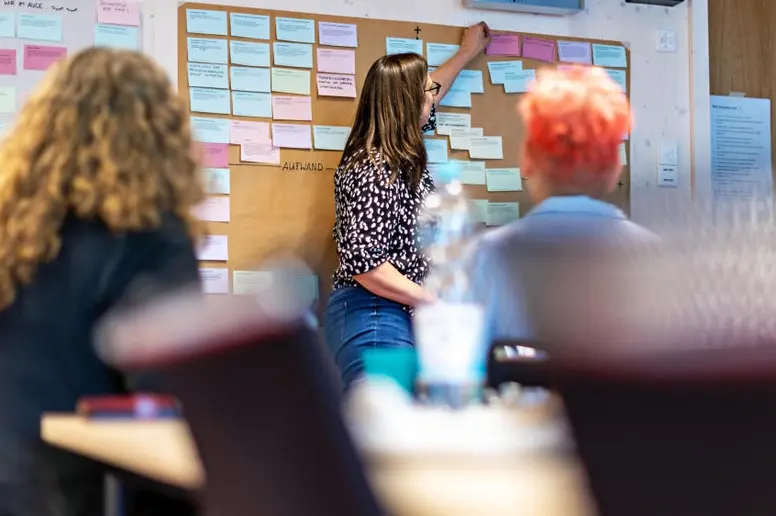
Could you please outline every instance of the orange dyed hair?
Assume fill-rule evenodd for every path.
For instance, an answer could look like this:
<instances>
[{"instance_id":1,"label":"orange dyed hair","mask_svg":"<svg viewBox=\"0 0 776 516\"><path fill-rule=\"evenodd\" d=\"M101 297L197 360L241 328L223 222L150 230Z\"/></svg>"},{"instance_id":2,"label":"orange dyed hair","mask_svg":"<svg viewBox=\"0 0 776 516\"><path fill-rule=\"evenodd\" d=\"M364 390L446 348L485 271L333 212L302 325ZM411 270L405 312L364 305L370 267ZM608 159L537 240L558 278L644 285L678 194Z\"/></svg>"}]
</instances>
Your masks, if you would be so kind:
<instances>
[{"instance_id":1,"label":"orange dyed hair","mask_svg":"<svg viewBox=\"0 0 776 516\"><path fill-rule=\"evenodd\" d=\"M545 69L539 72L538 79L530 90L521 100L519 107L527 132L523 149L524 166L536 168L555 182L582 184L608 179L621 168L619 148L623 138L631 129L632 120L629 102L622 90L603 69L596 67L569 66L561 69Z\"/></svg>"}]
</instances>

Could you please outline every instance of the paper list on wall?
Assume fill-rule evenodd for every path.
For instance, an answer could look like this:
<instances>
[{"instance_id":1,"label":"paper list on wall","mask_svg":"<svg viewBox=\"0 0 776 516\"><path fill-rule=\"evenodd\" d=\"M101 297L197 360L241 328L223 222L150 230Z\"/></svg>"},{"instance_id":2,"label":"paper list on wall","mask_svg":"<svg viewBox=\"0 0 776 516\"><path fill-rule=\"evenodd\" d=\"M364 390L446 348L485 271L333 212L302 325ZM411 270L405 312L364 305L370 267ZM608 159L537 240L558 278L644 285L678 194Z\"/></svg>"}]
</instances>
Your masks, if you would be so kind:
<instances>
[{"instance_id":1,"label":"paper list on wall","mask_svg":"<svg viewBox=\"0 0 776 516\"><path fill-rule=\"evenodd\" d=\"M23 69L29 70L45 71L56 62L66 57L68 50L64 47L48 46L32 45L24 45L24 54Z\"/></svg>"},{"instance_id":2,"label":"paper list on wall","mask_svg":"<svg viewBox=\"0 0 776 516\"><path fill-rule=\"evenodd\" d=\"M272 118L272 109L271 94L258 92L236 91L232 90L232 114L239 116L265 118Z\"/></svg>"},{"instance_id":3,"label":"paper list on wall","mask_svg":"<svg viewBox=\"0 0 776 516\"><path fill-rule=\"evenodd\" d=\"M231 36L266 40L270 40L270 17L267 15L256 15L240 13L230 13L230 24Z\"/></svg>"},{"instance_id":4,"label":"paper list on wall","mask_svg":"<svg viewBox=\"0 0 776 516\"><path fill-rule=\"evenodd\" d=\"M200 143L202 163L204 167L223 168L228 166L228 144L222 143L206 143Z\"/></svg>"},{"instance_id":5,"label":"paper list on wall","mask_svg":"<svg viewBox=\"0 0 776 516\"><path fill-rule=\"evenodd\" d=\"M229 80L227 76L227 66L222 64L197 63L189 62L187 66L188 80L189 86L225 89L229 89Z\"/></svg>"},{"instance_id":6,"label":"paper list on wall","mask_svg":"<svg viewBox=\"0 0 776 516\"><path fill-rule=\"evenodd\" d=\"M0 38L14 38L16 35L16 25L15 21L16 19L14 13L4 12L6 13L0 13Z\"/></svg>"},{"instance_id":7,"label":"paper list on wall","mask_svg":"<svg viewBox=\"0 0 776 516\"><path fill-rule=\"evenodd\" d=\"M439 105L441 106L448 107L471 108L472 106L471 95L470 91L453 89L451 88L443 98Z\"/></svg>"},{"instance_id":8,"label":"paper list on wall","mask_svg":"<svg viewBox=\"0 0 776 516\"><path fill-rule=\"evenodd\" d=\"M278 165L280 161L280 149L271 143L257 142L244 142L240 147L240 157L241 161L248 162L274 165Z\"/></svg>"},{"instance_id":9,"label":"paper list on wall","mask_svg":"<svg viewBox=\"0 0 776 516\"><path fill-rule=\"evenodd\" d=\"M268 271L233 271L233 295L255 295L264 293L270 288L273 283L273 273Z\"/></svg>"},{"instance_id":10,"label":"paper list on wall","mask_svg":"<svg viewBox=\"0 0 776 516\"><path fill-rule=\"evenodd\" d=\"M355 78L353 75L331 74L317 73L316 78L318 95L323 96L327 96L353 98L357 97L356 92Z\"/></svg>"},{"instance_id":11,"label":"paper list on wall","mask_svg":"<svg viewBox=\"0 0 776 516\"><path fill-rule=\"evenodd\" d=\"M515 202L488 202L486 209L486 226L499 226L504 225L519 219L519 203Z\"/></svg>"},{"instance_id":12,"label":"paper list on wall","mask_svg":"<svg viewBox=\"0 0 776 516\"><path fill-rule=\"evenodd\" d=\"M313 46L309 44L299 43L273 42L274 66L285 66L299 68L312 68L313 64Z\"/></svg>"},{"instance_id":13,"label":"paper list on wall","mask_svg":"<svg viewBox=\"0 0 776 516\"><path fill-rule=\"evenodd\" d=\"M435 139L425 138L424 143L426 150L428 163L446 163L448 160L448 155L447 140L443 139Z\"/></svg>"},{"instance_id":14,"label":"paper list on wall","mask_svg":"<svg viewBox=\"0 0 776 516\"><path fill-rule=\"evenodd\" d=\"M423 56L423 40L415 39L402 38L386 37L386 55L390 55L406 53L414 53Z\"/></svg>"},{"instance_id":15,"label":"paper list on wall","mask_svg":"<svg viewBox=\"0 0 776 516\"><path fill-rule=\"evenodd\" d=\"M486 223L486 219L488 200L486 199L470 199L472 215L475 222L484 224Z\"/></svg>"},{"instance_id":16,"label":"paper list on wall","mask_svg":"<svg viewBox=\"0 0 776 516\"><path fill-rule=\"evenodd\" d=\"M327 22L318 22L319 38L319 44L323 45L354 48L358 47L357 26L354 24L350 24Z\"/></svg>"},{"instance_id":17,"label":"paper list on wall","mask_svg":"<svg viewBox=\"0 0 776 516\"><path fill-rule=\"evenodd\" d=\"M470 137L469 142L470 147L469 152L470 158L475 159L485 159L498 160L503 159L502 140L502 136L485 136L481 137Z\"/></svg>"},{"instance_id":18,"label":"paper list on wall","mask_svg":"<svg viewBox=\"0 0 776 516\"><path fill-rule=\"evenodd\" d=\"M485 51L485 55L496 56L507 56L520 57L520 38L518 34L498 33L491 33L491 41Z\"/></svg>"},{"instance_id":19,"label":"paper list on wall","mask_svg":"<svg viewBox=\"0 0 776 516\"><path fill-rule=\"evenodd\" d=\"M202 203L194 208L194 216L200 220L208 222L229 222L230 218L230 201L229 197L207 197Z\"/></svg>"},{"instance_id":20,"label":"paper list on wall","mask_svg":"<svg viewBox=\"0 0 776 516\"><path fill-rule=\"evenodd\" d=\"M623 92L627 93L627 82L626 71L621 69L608 69L608 68L604 70L609 76L623 91Z\"/></svg>"},{"instance_id":21,"label":"paper list on wall","mask_svg":"<svg viewBox=\"0 0 776 516\"><path fill-rule=\"evenodd\" d=\"M451 86L451 90L458 90L467 91L470 93L484 93L483 74L481 70L469 70L463 69L458 75Z\"/></svg>"},{"instance_id":22,"label":"paper list on wall","mask_svg":"<svg viewBox=\"0 0 776 516\"><path fill-rule=\"evenodd\" d=\"M276 39L284 41L288 41L304 43L315 43L315 21L310 19L306 19L283 17L276 17Z\"/></svg>"},{"instance_id":23,"label":"paper list on wall","mask_svg":"<svg viewBox=\"0 0 776 516\"><path fill-rule=\"evenodd\" d=\"M589 42L567 41L558 41L558 55L559 61L567 63L588 64L586 65L592 64L592 54L591 45Z\"/></svg>"},{"instance_id":24,"label":"paper list on wall","mask_svg":"<svg viewBox=\"0 0 776 516\"><path fill-rule=\"evenodd\" d=\"M522 191L522 182L519 168L494 168L490 169L486 169L486 181L488 192L497 192L518 191Z\"/></svg>"},{"instance_id":25,"label":"paper list on wall","mask_svg":"<svg viewBox=\"0 0 776 516\"><path fill-rule=\"evenodd\" d=\"M471 115L469 114L444 112L436 112L437 134L449 136L454 129L469 129L471 126Z\"/></svg>"},{"instance_id":26,"label":"paper list on wall","mask_svg":"<svg viewBox=\"0 0 776 516\"><path fill-rule=\"evenodd\" d=\"M485 166L485 162L481 161L460 160L455 162L460 166L460 180L462 184L471 185L486 185Z\"/></svg>"},{"instance_id":27,"label":"paper list on wall","mask_svg":"<svg viewBox=\"0 0 776 516\"><path fill-rule=\"evenodd\" d=\"M97 11L97 21L100 23L117 25L140 26L140 4L135 0L102 0L98 2Z\"/></svg>"},{"instance_id":28,"label":"paper list on wall","mask_svg":"<svg viewBox=\"0 0 776 516\"><path fill-rule=\"evenodd\" d=\"M288 124L272 123L272 141L275 146L281 148L308 149L312 149L311 126L299 124Z\"/></svg>"},{"instance_id":29,"label":"paper list on wall","mask_svg":"<svg viewBox=\"0 0 776 516\"><path fill-rule=\"evenodd\" d=\"M17 51L14 49L0 49L0 75L17 75Z\"/></svg>"},{"instance_id":30,"label":"paper list on wall","mask_svg":"<svg viewBox=\"0 0 776 516\"><path fill-rule=\"evenodd\" d=\"M617 68L627 68L627 57L625 48L623 46L599 44L592 44L593 62L594 65L599 66Z\"/></svg>"},{"instance_id":31,"label":"paper list on wall","mask_svg":"<svg viewBox=\"0 0 776 516\"><path fill-rule=\"evenodd\" d=\"M341 151L345 149L346 142L350 132L351 128L346 126L326 126L314 125L313 130L314 148L318 150L330 150Z\"/></svg>"},{"instance_id":32,"label":"paper list on wall","mask_svg":"<svg viewBox=\"0 0 776 516\"><path fill-rule=\"evenodd\" d=\"M426 43L426 55L428 66L439 66L451 58L459 50L460 45L453 44L431 43Z\"/></svg>"},{"instance_id":33,"label":"paper list on wall","mask_svg":"<svg viewBox=\"0 0 776 516\"><path fill-rule=\"evenodd\" d=\"M306 95L310 95L310 70L299 70L273 67L271 70L271 86L273 92Z\"/></svg>"},{"instance_id":34,"label":"paper list on wall","mask_svg":"<svg viewBox=\"0 0 776 516\"><path fill-rule=\"evenodd\" d=\"M317 71L322 72L338 74L355 74L355 52L351 50L335 49L317 48Z\"/></svg>"},{"instance_id":35,"label":"paper list on wall","mask_svg":"<svg viewBox=\"0 0 776 516\"><path fill-rule=\"evenodd\" d=\"M242 145L250 142L267 143L271 143L270 132L270 124L266 122L235 120L230 120L230 144Z\"/></svg>"},{"instance_id":36,"label":"paper list on wall","mask_svg":"<svg viewBox=\"0 0 776 516\"><path fill-rule=\"evenodd\" d=\"M450 129L449 140L451 149L456 150L463 150L468 151L470 148L470 137L484 136L484 132L483 128L470 128L465 130L459 129Z\"/></svg>"},{"instance_id":37,"label":"paper list on wall","mask_svg":"<svg viewBox=\"0 0 776 516\"><path fill-rule=\"evenodd\" d=\"M206 235L201 240L197 248L197 259L201 261L228 261L228 237L225 235Z\"/></svg>"},{"instance_id":38,"label":"paper list on wall","mask_svg":"<svg viewBox=\"0 0 776 516\"><path fill-rule=\"evenodd\" d=\"M192 116L190 120L195 141L206 143L219 143L228 144L230 141L230 122L228 119Z\"/></svg>"},{"instance_id":39,"label":"paper list on wall","mask_svg":"<svg viewBox=\"0 0 776 516\"><path fill-rule=\"evenodd\" d=\"M60 15L47 15L28 13L18 13L17 18L17 37L23 39L29 39L43 41L62 42L62 19Z\"/></svg>"},{"instance_id":40,"label":"paper list on wall","mask_svg":"<svg viewBox=\"0 0 776 516\"><path fill-rule=\"evenodd\" d=\"M493 84L502 84L505 82L507 73L518 73L523 70L521 61L492 61L487 63L491 82Z\"/></svg>"},{"instance_id":41,"label":"paper list on wall","mask_svg":"<svg viewBox=\"0 0 776 516\"><path fill-rule=\"evenodd\" d=\"M270 46L268 43L237 41L231 39L229 43L230 59L232 64L260 67L270 67Z\"/></svg>"},{"instance_id":42,"label":"paper list on wall","mask_svg":"<svg viewBox=\"0 0 776 516\"><path fill-rule=\"evenodd\" d=\"M527 58L551 63L555 61L555 49L556 45L555 41L526 36L523 39L522 53L524 58Z\"/></svg>"},{"instance_id":43,"label":"paper list on wall","mask_svg":"<svg viewBox=\"0 0 776 516\"><path fill-rule=\"evenodd\" d=\"M140 46L139 28L134 26L112 25L97 23L94 29L94 46L99 47L115 48L129 50L138 50Z\"/></svg>"},{"instance_id":44,"label":"paper list on wall","mask_svg":"<svg viewBox=\"0 0 776 516\"><path fill-rule=\"evenodd\" d=\"M194 9L187 9L186 14L187 32L201 34L227 36L227 20L226 11L221 11Z\"/></svg>"},{"instance_id":45,"label":"paper list on wall","mask_svg":"<svg viewBox=\"0 0 776 516\"><path fill-rule=\"evenodd\" d=\"M187 37L187 50L188 60L194 62L225 64L228 62L227 40L221 39L205 38Z\"/></svg>"},{"instance_id":46,"label":"paper list on wall","mask_svg":"<svg viewBox=\"0 0 776 516\"><path fill-rule=\"evenodd\" d=\"M273 118L277 120L308 121L312 121L312 108L311 97L307 96L290 96L272 95L272 108Z\"/></svg>"},{"instance_id":47,"label":"paper list on wall","mask_svg":"<svg viewBox=\"0 0 776 516\"><path fill-rule=\"evenodd\" d=\"M206 294L229 294L229 270L225 268L200 268L199 270L200 280L202 284L202 292Z\"/></svg>"},{"instance_id":48,"label":"paper list on wall","mask_svg":"<svg viewBox=\"0 0 776 516\"><path fill-rule=\"evenodd\" d=\"M536 70L530 69L532 70L525 70L515 73L509 73L505 74L506 79L503 84L504 90L506 94L517 93L522 93L528 91L532 83L536 78Z\"/></svg>"},{"instance_id":49,"label":"paper list on wall","mask_svg":"<svg viewBox=\"0 0 776 516\"><path fill-rule=\"evenodd\" d=\"M269 93L271 89L270 69L266 68L231 66L230 71L231 89L242 91L251 91Z\"/></svg>"},{"instance_id":50,"label":"paper list on wall","mask_svg":"<svg viewBox=\"0 0 776 516\"><path fill-rule=\"evenodd\" d=\"M17 108L17 92L15 87L0 87L0 113L12 113L16 112Z\"/></svg>"},{"instance_id":51,"label":"paper list on wall","mask_svg":"<svg viewBox=\"0 0 776 516\"><path fill-rule=\"evenodd\" d=\"M230 172L228 168L204 168L204 183L206 194L230 194Z\"/></svg>"},{"instance_id":52,"label":"paper list on wall","mask_svg":"<svg viewBox=\"0 0 776 516\"><path fill-rule=\"evenodd\" d=\"M212 88L206 88L190 87L190 107L191 111L196 112L218 114L230 114L230 108L229 91L227 90Z\"/></svg>"}]
</instances>

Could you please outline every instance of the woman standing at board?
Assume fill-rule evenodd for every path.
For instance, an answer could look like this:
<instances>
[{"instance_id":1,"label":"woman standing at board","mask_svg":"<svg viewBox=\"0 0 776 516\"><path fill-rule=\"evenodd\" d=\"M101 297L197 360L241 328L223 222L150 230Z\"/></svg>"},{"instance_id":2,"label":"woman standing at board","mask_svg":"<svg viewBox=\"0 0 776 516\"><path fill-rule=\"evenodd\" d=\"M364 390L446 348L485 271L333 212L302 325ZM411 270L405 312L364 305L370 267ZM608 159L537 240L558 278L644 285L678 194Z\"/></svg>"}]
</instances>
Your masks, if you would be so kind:
<instances>
[{"instance_id":1,"label":"woman standing at board","mask_svg":"<svg viewBox=\"0 0 776 516\"><path fill-rule=\"evenodd\" d=\"M325 315L325 333L327 344L340 371L345 389L363 376L362 350L369 348L413 347L410 309L428 299L422 285L428 270L428 261L417 246L417 213L434 186L427 168L427 156L422 133L436 128L435 110L461 70L488 46L490 29L483 22L466 29L458 52L430 75L425 59L416 54L400 54L381 57L372 65L364 82L354 123L334 179L335 211L334 237L340 262L333 278L333 289Z\"/></svg>"}]
</instances>

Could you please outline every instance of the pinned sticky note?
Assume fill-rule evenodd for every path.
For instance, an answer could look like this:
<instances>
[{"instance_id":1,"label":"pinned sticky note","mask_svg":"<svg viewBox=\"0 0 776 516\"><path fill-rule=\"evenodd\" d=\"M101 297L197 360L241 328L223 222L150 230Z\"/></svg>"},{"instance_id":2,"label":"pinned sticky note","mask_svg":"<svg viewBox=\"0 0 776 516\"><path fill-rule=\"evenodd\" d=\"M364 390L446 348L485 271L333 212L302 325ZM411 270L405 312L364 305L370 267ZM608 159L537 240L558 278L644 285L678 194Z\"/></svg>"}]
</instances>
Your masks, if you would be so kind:
<instances>
[{"instance_id":1,"label":"pinned sticky note","mask_svg":"<svg viewBox=\"0 0 776 516\"><path fill-rule=\"evenodd\" d=\"M0 49L0 75L17 75L17 51L14 49Z\"/></svg>"},{"instance_id":2,"label":"pinned sticky note","mask_svg":"<svg viewBox=\"0 0 776 516\"><path fill-rule=\"evenodd\" d=\"M4 87L0 87L0 113L12 113L16 112L17 108L17 92L15 87L6 86Z\"/></svg>"},{"instance_id":3,"label":"pinned sticky note","mask_svg":"<svg viewBox=\"0 0 776 516\"><path fill-rule=\"evenodd\" d=\"M28 13L18 13L17 18L17 36L22 39L30 39L34 40L58 42L62 41L62 19L60 15L48 15Z\"/></svg>"},{"instance_id":4,"label":"pinned sticky note","mask_svg":"<svg viewBox=\"0 0 776 516\"><path fill-rule=\"evenodd\" d=\"M97 21L100 23L117 25L136 26L140 26L140 7L137 1L133 0L100 0L97 7Z\"/></svg>"},{"instance_id":5,"label":"pinned sticky note","mask_svg":"<svg viewBox=\"0 0 776 516\"><path fill-rule=\"evenodd\" d=\"M237 116L268 118L272 117L271 93L239 91L232 90L232 113Z\"/></svg>"},{"instance_id":6,"label":"pinned sticky note","mask_svg":"<svg viewBox=\"0 0 776 516\"><path fill-rule=\"evenodd\" d=\"M299 43L273 42L274 66L284 66L300 68L312 68L313 64L313 46L309 44Z\"/></svg>"},{"instance_id":7,"label":"pinned sticky note","mask_svg":"<svg viewBox=\"0 0 776 516\"><path fill-rule=\"evenodd\" d=\"M520 57L520 37L518 34L502 33L491 33L491 41L485 51L486 55L497 56L509 56Z\"/></svg>"},{"instance_id":8,"label":"pinned sticky note","mask_svg":"<svg viewBox=\"0 0 776 516\"><path fill-rule=\"evenodd\" d=\"M471 70L463 69L459 74L451 86L451 90L460 90L467 91L470 93L484 93L483 74L481 70Z\"/></svg>"},{"instance_id":9,"label":"pinned sticky note","mask_svg":"<svg viewBox=\"0 0 776 516\"><path fill-rule=\"evenodd\" d=\"M627 55L625 47L617 45L593 44L592 46L593 58L593 64L597 66L620 68L627 68Z\"/></svg>"},{"instance_id":10,"label":"pinned sticky note","mask_svg":"<svg viewBox=\"0 0 776 516\"><path fill-rule=\"evenodd\" d=\"M592 64L592 55L591 44L588 42L572 41L558 41L558 57L560 62L570 63L585 64L587 65Z\"/></svg>"},{"instance_id":11,"label":"pinned sticky note","mask_svg":"<svg viewBox=\"0 0 776 516\"><path fill-rule=\"evenodd\" d=\"M551 63L555 61L555 51L556 45L555 41L527 36L523 38L522 54L524 58L527 58Z\"/></svg>"},{"instance_id":12,"label":"pinned sticky note","mask_svg":"<svg viewBox=\"0 0 776 516\"><path fill-rule=\"evenodd\" d=\"M187 37L187 46L188 60L193 62L216 63L226 64L228 60L227 40L223 39L203 38Z\"/></svg>"},{"instance_id":13,"label":"pinned sticky note","mask_svg":"<svg viewBox=\"0 0 776 516\"><path fill-rule=\"evenodd\" d=\"M492 61L487 63L491 82L493 84L503 84L506 79L505 77L507 73L513 73L515 74L523 70L521 61Z\"/></svg>"},{"instance_id":14,"label":"pinned sticky note","mask_svg":"<svg viewBox=\"0 0 776 516\"><path fill-rule=\"evenodd\" d=\"M186 9L187 32L190 33L227 36L227 15L226 11L207 10L197 9Z\"/></svg>"},{"instance_id":15,"label":"pinned sticky note","mask_svg":"<svg viewBox=\"0 0 776 516\"><path fill-rule=\"evenodd\" d=\"M189 86L226 89L229 89L229 80L227 74L227 66L221 64L195 63L189 62L187 66Z\"/></svg>"},{"instance_id":16,"label":"pinned sticky note","mask_svg":"<svg viewBox=\"0 0 776 516\"><path fill-rule=\"evenodd\" d=\"M461 45L436 43L426 43L426 55L428 66L440 66L452 57L458 52Z\"/></svg>"},{"instance_id":17,"label":"pinned sticky note","mask_svg":"<svg viewBox=\"0 0 776 516\"><path fill-rule=\"evenodd\" d=\"M315 43L315 21L310 19L293 18L285 17L276 17L276 39L286 41L305 43Z\"/></svg>"},{"instance_id":18,"label":"pinned sticky note","mask_svg":"<svg viewBox=\"0 0 776 516\"><path fill-rule=\"evenodd\" d=\"M456 162L460 167L460 180L462 184L473 185L485 185L486 181L485 162L479 161L460 160Z\"/></svg>"},{"instance_id":19,"label":"pinned sticky note","mask_svg":"<svg viewBox=\"0 0 776 516\"><path fill-rule=\"evenodd\" d=\"M358 47L357 26L353 24L326 22L318 21L319 37L319 44L324 45L342 47L349 47L354 48Z\"/></svg>"},{"instance_id":20,"label":"pinned sticky note","mask_svg":"<svg viewBox=\"0 0 776 516\"><path fill-rule=\"evenodd\" d=\"M273 67L271 70L271 83L272 91L282 93L287 93L305 95L310 95L310 70L299 70Z\"/></svg>"},{"instance_id":21,"label":"pinned sticky note","mask_svg":"<svg viewBox=\"0 0 776 516\"><path fill-rule=\"evenodd\" d=\"M140 46L139 28L135 26L113 25L99 23L95 25L94 34L94 45L100 47L118 48L128 50L138 50Z\"/></svg>"},{"instance_id":22,"label":"pinned sticky note","mask_svg":"<svg viewBox=\"0 0 776 516\"><path fill-rule=\"evenodd\" d=\"M235 40L229 40L230 60L233 65L234 64L261 67L270 67L270 47L268 43L252 42L239 41Z\"/></svg>"},{"instance_id":23,"label":"pinned sticky note","mask_svg":"<svg viewBox=\"0 0 776 516\"><path fill-rule=\"evenodd\" d=\"M273 143L276 147L283 148L308 149L312 148L311 125L293 124L288 124L272 123L272 137Z\"/></svg>"},{"instance_id":24,"label":"pinned sticky note","mask_svg":"<svg viewBox=\"0 0 776 516\"><path fill-rule=\"evenodd\" d=\"M346 74L355 75L355 52L352 50L320 48L317 49L317 71L322 72L338 74Z\"/></svg>"},{"instance_id":25,"label":"pinned sticky note","mask_svg":"<svg viewBox=\"0 0 776 516\"><path fill-rule=\"evenodd\" d=\"M270 124L266 122L235 120L230 120L230 143L241 145L248 142L252 142L271 143L270 132Z\"/></svg>"},{"instance_id":26,"label":"pinned sticky note","mask_svg":"<svg viewBox=\"0 0 776 516\"><path fill-rule=\"evenodd\" d=\"M190 87L190 107L191 111L196 112L218 114L230 114L231 110L229 95L229 91L224 89L208 88Z\"/></svg>"},{"instance_id":27,"label":"pinned sticky note","mask_svg":"<svg viewBox=\"0 0 776 516\"><path fill-rule=\"evenodd\" d=\"M472 108L471 93L465 90L457 90L451 88L440 102L440 106L449 107Z\"/></svg>"},{"instance_id":28,"label":"pinned sticky note","mask_svg":"<svg viewBox=\"0 0 776 516\"><path fill-rule=\"evenodd\" d=\"M12 38L16 37L16 25L15 21L16 19L14 13L10 12L0 13L0 38Z\"/></svg>"},{"instance_id":29,"label":"pinned sticky note","mask_svg":"<svg viewBox=\"0 0 776 516\"><path fill-rule=\"evenodd\" d=\"M231 66L230 71L231 89L242 91L252 91L269 93L271 90L270 69L266 68Z\"/></svg>"},{"instance_id":30,"label":"pinned sticky note","mask_svg":"<svg viewBox=\"0 0 776 516\"><path fill-rule=\"evenodd\" d=\"M231 36L266 40L270 40L270 16L266 15L258 15L230 12L230 24Z\"/></svg>"},{"instance_id":31,"label":"pinned sticky note","mask_svg":"<svg viewBox=\"0 0 776 516\"><path fill-rule=\"evenodd\" d=\"M406 53L414 53L423 56L423 40L403 38L386 37L386 55L390 55Z\"/></svg>"},{"instance_id":32,"label":"pinned sticky note","mask_svg":"<svg viewBox=\"0 0 776 516\"><path fill-rule=\"evenodd\" d=\"M604 69L610 77L623 91L623 92L627 93L627 78L625 70L617 69Z\"/></svg>"},{"instance_id":33,"label":"pinned sticky note","mask_svg":"<svg viewBox=\"0 0 776 516\"><path fill-rule=\"evenodd\" d=\"M509 94L512 93L522 93L528 91L532 83L536 78L536 70L530 69L532 70L525 70L515 73L506 73L506 79L503 84L505 93Z\"/></svg>"},{"instance_id":34,"label":"pinned sticky note","mask_svg":"<svg viewBox=\"0 0 776 516\"><path fill-rule=\"evenodd\" d=\"M328 96L354 98L357 96L356 92L355 75L330 74L318 73L316 77L317 81L317 91L319 96Z\"/></svg>"},{"instance_id":35,"label":"pinned sticky note","mask_svg":"<svg viewBox=\"0 0 776 516\"><path fill-rule=\"evenodd\" d=\"M203 170L204 174L204 185L207 194L230 194L230 172L228 168L206 168Z\"/></svg>"},{"instance_id":36,"label":"pinned sticky note","mask_svg":"<svg viewBox=\"0 0 776 516\"><path fill-rule=\"evenodd\" d=\"M202 286L202 292L206 294L229 294L229 270L225 268L200 268L199 273Z\"/></svg>"},{"instance_id":37,"label":"pinned sticky note","mask_svg":"<svg viewBox=\"0 0 776 516\"><path fill-rule=\"evenodd\" d=\"M246 142L240 145L240 159L245 162L258 163L274 165L278 165L280 161L280 151L279 147L275 147L272 143L254 142Z\"/></svg>"},{"instance_id":38,"label":"pinned sticky note","mask_svg":"<svg viewBox=\"0 0 776 516\"><path fill-rule=\"evenodd\" d=\"M519 203L515 202L488 202L486 209L486 226L500 226L508 224L518 219L519 219Z\"/></svg>"},{"instance_id":39,"label":"pinned sticky note","mask_svg":"<svg viewBox=\"0 0 776 516\"><path fill-rule=\"evenodd\" d=\"M229 197L224 196L222 197L208 197L199 205L194 208L194 216L200 220L211 222L229 222L230 218L230 201Z\"/></svg>"},{"instance_id":40,"label":"pinned sticky note","mask_svg":"<svg viewBox=\"0 0 776 516\"><path fill-rule=\"evenodd\" d=\"M308 121L312 121L312 110L311 97L307 96L290 96L272 95L272 112L274 120Z\"/></svg>"},{"instance_id":41,"label":"pinned sticky note","mask_svg":"<svg viewBox=\"0 0 776 516\"><path fill-rule=\"evenodd\" d=\"M493 168L491 169L486 169L486 178L487 188L489 192L522 191L522 182L519 168Z\"/></svg>"},{"instance_id":42,"label":"pinned sticky note","mask_svg":"<svg viewBox=\"0 0 776 516\"><path fill-rule=\"evenodd\" d=\"M228 144L222 143L200 143L201 148L202 164L204 167L223 168L228 167Z\"/></svg>"},{"instance_id":43,"label":"pinned sticky note","mask_svg":"<svg viewBox=\"0 0 776 516\"><path fill-rule=\"evenodd\" d=\"M228 261L228 237L225 235L205 235L202 239L197 248L197 259L201 261Z\"/></svg>"},{"instance_id":44,"label":"pinned sticky note","mask_svg":"<svg viewBox=\"0 0 776 516\"><path fill-rule=\"evenodd\" d=\"M436 139L424 138L424 142L427 154L427 159L428 163L446 163L448 160L447 140L443 139Z\"/></svg>"},{"instance_id":45,"label":"pinned sticky note","mask_svg":"<svg viewBox=\"0 0 776 516\"><path fill-rule=\"evenodd\" d=\"M323 126L313 125L314 148L320 150L330 150L343 151L345 147L351 128L346 126Z\"/></svg>"},{"instance_id":46,"label":"pinned sticky note","mask_svg":"<svg viewBox=\"0 0 776 516\"><path fill-rule=\"evenodd\" d=\"M456 129L454 128L450 130L449 138L451 150L463 150L468 151L470 148L470 137L483 136L484 134L483 128Z\"/></svg>"},{"instance_id":47,"label":"pinned sticky note","mask_svg":"<svg viewBox=\"0 0 776 516\"><path fill-rule=\"evenodd\" d=\"M452 130L457 129L467 129L471 127L471 115L469 114L445 112L436 112L437 134L442 135L450 135Z\"/></svg>"},{"instance_id":48,"label":"pinned sticky note","mask_svg":"<svg viewBox=\"0 0 776 516\"><path fill-rule=\"evenodd\" d=\"M484 136L482 137L470 137L469 142L470 147L469 152L470 158L475 159L498 160L503 159L502 140L502 136Z\"/></svg>"},{"instance_id":49,"label":"pinned sticky note","mask_svg":"<svg viewBox=\"0 0 776 516\"><path fill-rule=\"evenodd\" d=\"M24 45L24 61L23 66L25 70L35 70L44 71L57 61L66 57L68 50L64 47L29 45Z\"/></svg>"},{"instance_id":50,"label":"pinned sticky note","mask_svg":"<svg viewBox=\"0 0 776 516\"><path fill-rule=\"evenodd\" d=\"M194 116L190 119L195 141L206 143L230 143L230 124L228 119L204 117L198 117Z\"/></svg>"}]
</instances>

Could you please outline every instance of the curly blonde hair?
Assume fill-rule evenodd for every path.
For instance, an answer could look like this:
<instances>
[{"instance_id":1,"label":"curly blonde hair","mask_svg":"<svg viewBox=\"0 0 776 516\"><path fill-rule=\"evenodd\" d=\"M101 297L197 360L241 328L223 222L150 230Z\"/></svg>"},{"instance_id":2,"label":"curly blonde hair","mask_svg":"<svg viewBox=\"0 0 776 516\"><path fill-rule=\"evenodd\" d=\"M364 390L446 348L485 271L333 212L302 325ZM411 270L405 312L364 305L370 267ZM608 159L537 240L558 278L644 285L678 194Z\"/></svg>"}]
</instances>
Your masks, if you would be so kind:
<instances>
[{"instance_id":1,"label":"curly blonde hair","mask_svg":"<svg viewBox=\"0 0 776 516\"><path fill-rule=\"evenodd\" d=\"M164 71L140 53L93 47L53 66L20 111L15 124L0 144L0 310L13 303L18 288L31 282L39 265L57 258L61 245L60 230L67 216L102 221L112 232L119 233L152 229L160 224L164 213L173 213L184 221L193 239L200 235L200 226L191 211L204 197L199 174L199 164L193 151L187 104L173 89Z\"/></svg>"}]
</instances>

